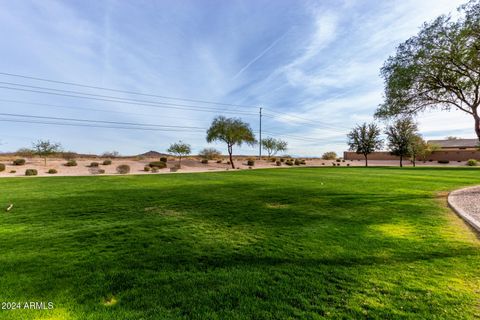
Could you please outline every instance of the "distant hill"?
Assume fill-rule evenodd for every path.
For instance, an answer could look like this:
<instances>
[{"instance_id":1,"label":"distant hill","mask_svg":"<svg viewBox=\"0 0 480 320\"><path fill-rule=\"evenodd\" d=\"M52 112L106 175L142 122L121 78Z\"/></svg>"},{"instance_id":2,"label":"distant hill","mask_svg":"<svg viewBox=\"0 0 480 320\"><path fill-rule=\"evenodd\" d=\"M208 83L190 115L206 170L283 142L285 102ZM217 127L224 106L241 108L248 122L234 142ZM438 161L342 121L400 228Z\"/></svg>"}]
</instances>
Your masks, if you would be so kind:
<instances>
[{"instance_id":1,"label":"distant hill","mask_svg":"<svg viewBox=\"0 0 480 320\"><path fill-rule=\"evenodd\" d=\"M153 150L149 151L139 155L137 156L146 157L152 157L152 158L164 156L169 156L169 154L161 153L160 153L156 151L151 151Z\"/></svg>"}]
</instances>

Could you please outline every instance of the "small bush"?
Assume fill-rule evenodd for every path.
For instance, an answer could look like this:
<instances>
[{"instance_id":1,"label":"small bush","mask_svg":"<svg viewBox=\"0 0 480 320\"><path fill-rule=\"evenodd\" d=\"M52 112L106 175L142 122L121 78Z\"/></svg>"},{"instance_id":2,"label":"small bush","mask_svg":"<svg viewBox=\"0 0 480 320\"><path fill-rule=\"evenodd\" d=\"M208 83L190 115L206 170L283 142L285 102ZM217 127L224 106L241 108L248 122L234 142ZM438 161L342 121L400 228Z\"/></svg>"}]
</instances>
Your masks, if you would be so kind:
<instances>
[{"instance_id":1,"label":"small bush","mask_svg":"<svg viewBox=\"0 0 480 320\"><path fill-rule=\"evenodd\" d=\"M168 157L162 157L161 156L160 161L166 163L168 159L166 158Z\"/></svg>"},{"instance_id":2,"label":"small bush","mask_svg":"<svg viewBox=\"0 0 480 320\"><path fill-rule=\"evenodd\" d=\"M336 163L332 163L333 166L336 166Z\"/></svg>"},{"instance_id":3,"label":"small bush","mask_svg":"<svg viewBox=\"0 0 480 320\"><path fill-rule=\"evenodd\" d=\"M467 161L467 165L470 166L476 166L478 165L478 161L474 159L470 159Z\"/></svg>"},{"instance_id":4,"label":"small bush","mask_svg":"<svg viewBox=\"0 0 480 320\"><path fill-rule=\"evenodd\" d=\"M11 170L10 173L12 173L12 174L17 172L15 171L17 170Z\"/></svg>"},{"instance_id":5,"label":"small bush","mask_svg":"<svg viewBox=\"0 0 480 320\"><path fill-rule=\"evenodd\" d=\"M274 163L278 160L275 158L270 158L269 160L270 162Z\"/></svg>"},{"instance_id":6,"label":"small bush","mask_svg":"<svg viewBox=\"0 0 480 320\"><path fill-rule=\"evenodd\" d=\"M306 165L306 161L305 160L301 160L300 163L302 165Z\"/></svg>"},{"instance_id":7,"label":"small bush","mask_svg":"<svg viewBox=\"0 0 480 320\"><path fill-rule=\"evenodd\" d=\"M91 162L89 166L90 167L99 167L99 163L97 162Z\"/></svg>"},{"instance_id":8,"label":"small bush","mask_svg":"<svg viewBox=\"0 0 480 320\"><path fill-rule=\"evenodd\" d=\"M282 164L282 162L277 160L276 162L276 166L281 166Z\"/></svg>"},{"instance_id":9,"label":"small bush","mask_svg":"<svg viewBox=\"0 0 480 320\"><path fill-rule=\"evenodd\" d=\"M205 148L199 152L199 156L207 160L212 160L221 156L221 152L213 148Z\"/></svg>"},{"instance_id":10,"label":"small bush","mask_svg":"<svg viewBox=\"0 0 480 320\"><path fill-rule=\"evenodd\" d=\"M222 162L222 160L217 160L216 162L217 164L221 164Z\"/></svg>"},{"instance_id":11,"label":"small bush","mask_svg":"<svg viewBox=\"0 0 480 320\"><path fill-rule=\"evenodd\" d=\"M38 171L35 169L28 169L25 171L25 175L28 176L34 176L38 175Z\"/></svg>"},{"instance_id":12,"label":"small bush","mask_svg":"<svg viewBox=\"0 0 480 320\"><path fill-rule=\"evenodd\" d=\"M25 159L16 159L13 161L13 165L19 166L24 165L25 165L26 161Z\"/></svg>"},{"instance_id":13,"label":"small bush","mask_svg":"<svg viewBox=\"0 0 480 320\"><path fill-rule=\"evenodd\" d=\"M345 159L342 159L342 162L345 162Z\"/></svg>"},{"instance_id":14,"label":"small bush","mask_svg":"<svg viewBox=\"0 0 480 320\"><path fill-rule=\"evenodd\" d=\"M280 160L282 163L286 161L284 160L286 159L282 158Z\"/></svg>"},{"instance_id":15,"label":"small bush","mask_svg":"<svg viewBox=\"0 0 480 320\"><path fill-rule=\"evenodd\" d=\"M104 174L105 172L105 170L103 169L98 169L97 172L99 174Z\"/></svg>"},{"instance_id":16,"label":"small bush","mask_svg":"<svg viewBox=\"0 0 480 320\"><path fill-rule=\"evenodd\" d=\"M106 159L108 160L104 160L102 164L105 165L111 165L112 164L112 160Z\"/></svg>"},{"instance_id":17,"label":"small bush","mask_svg":"<svg viewBox=\"0 0 480 320\"><path fill-rule=\"evenodd\" d=\"M88 171L92 174L96 175L97 174L104 174L105 172L105 170L103 169L98 168L100 167L89 167Z\"/></svg>"},{"instance_id":18,"label":"small bush","mask_svg":"<svg viewBox=\"0 0 480 320\"><path fill-rule=\"evenodd\" d=\"M160 170L156 167L152 167L154 168L151 168L151 172L154 173L158 173L159 171Z\"/></svg>"},{"instance_id":19,"label":"small bush","mask_svg":"<svg viewBox=\"0 0 480 320\"><path fill-rule=\"evenodd\" d=\"M348 168L350 165L351 164L347 164Z\"/></svg>"},{"instance_id":20,"label":"small bush","mask_svg":"<svg viewBox=\"0 0 480 320\"><path fill-rule=\"evenodd\" d=\"M326 164L324 163L321 164L322 166Z\"/></svg>"},{"instance_id":21,"label":"small bush","mask_svg":"<svg viewBox=\"0 0 480 320\"><path fill-rule=\"evenodd\" d=\"M292 166L293 165L293 161L292 160L289 160L285 161L285 164L289 166Z\"/></svg>"},{"instance_id":22,"label":"small bush","mask_svg":"<svg viewBox=\"0 0 480 320\"><path fill-rule=\"evenodd\" d=\"M155 168L153 167L160 169L166 168L167 165L166 162L162 161L153 161L155 162L150 162L149 165L151 168Z\"/></svg>"},{"instance_id":23,"label":"small bush","mask_svg":"<svg viewBox=\"0 0 480 320\"><path fill-rule=\"evenodd\" d=\"M208 164L208 159L202 159L201 162L203 164Z\"/></svg>"},{"instance_id":24,"label":"small bush","mask_svg":"<svg viewBox=\"0 0 480 320\"><path fill-rule=\"evenodd\" d=\"M296 165L300 165L301 164L300 160L296 159L295 158L294 164Z\"/></svg>"},{"instance_id":25,"label":"small bush","mask_svg":"<svg viewBox=\"0 0 480 320\"><path fill-rule=\"evenodd\" d=\"M451 161L447 160L438 160L438 163L441 164L447 164Z\"/></svg>"},{"instance_id":26,"label":"small bush","mask_svg":"<svg viewBox=\"0 0 480 320\"><path fill-rule=\"evenodd\" d=\"M147 172L151 171L151 167L149 166L145 166L144 169L145 172Z\"/></svg>"},{"instance_id":27,"label":"small bush","mask_svg":"<svg viewBox=\"0 0 480 320\"><path fill-rule=\"evenodd\" d=\"M55 169L49 169L48 172L48 174L55 174L59 172Z\"/></svg>"},{"instance_id":28,"label":"small bush","mask_svg":"<svg viewBox=\"0 0 480 320\"><path fill-rule=\"evenodd\" d=\"M6 167L5 164L0 164L0 172L5 171Z\"/></svg>"},{"instance_id":29,"label":"small bush","mask_svg":"<svg viewBox=\"0 0 480 320\"><path fill-rule=\"evenodd\" d=\"M128 174L130 171L130 166L128 165L122 164L124 165L118 165L116 169L117 173L122 174Z\"/></svg>"},{"instance_id":30,"label":"small bush","mask_svg":"<svg viewBox=\"0 0 480 320\"><path fill-rule=\"evenodd\" d=\"M247 160L247 165L250 166L254 166L255 165L255 161L253 160Z\"/></svg>"},{"instance_id":31,"label":"small bush","mask_svg":"<svg viewBox=\"0 0 480 320\"><path fill-rule=\"evenodd\" d=\"M71 167L73 166L77 166L77 164L76 160L70 160L64 165L67 166Z\"/></svg>"},{"instance_id":32,"label":"small bush","mask_svg":"<svg viewBox=\"0 0 480 320\"><path fill-rule=\"evenodd\" d=\"M341 162L341 160L342 159L338 158L337 157L336 162Z\"/></svg>"},{"instance_id":33,"label":"small bush","mask_svg":"<svg viewBox=\"0 0 480 320\"><path fill-rule=\"evenodd\" d=\"M322 155L322 159L325 160L335 160L337 158L337 154L336 153L332 151L333 152L327 152Z\"/></svg>"}]
</instances>

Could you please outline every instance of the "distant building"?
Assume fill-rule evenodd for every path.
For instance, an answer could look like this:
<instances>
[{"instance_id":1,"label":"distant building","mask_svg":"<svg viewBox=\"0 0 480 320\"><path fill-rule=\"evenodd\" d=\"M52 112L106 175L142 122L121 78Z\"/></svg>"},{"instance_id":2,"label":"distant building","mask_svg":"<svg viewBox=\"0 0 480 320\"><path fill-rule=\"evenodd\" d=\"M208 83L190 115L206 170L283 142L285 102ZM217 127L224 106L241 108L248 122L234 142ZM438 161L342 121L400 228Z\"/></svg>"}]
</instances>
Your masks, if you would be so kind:
<instances>
[{"instance_id":1,"label":"distant building","mask_svg":"<svg viewBox=\"0 0 480 320\"><path fill-rule=\"evenodd\" d=\"M474 150L478 148L479 146L479 140L477 139L450 139L448 140L429 140L428 143L437 145L439 146L441 150Z\"/></svg>"},{"instance_id":2,"label":"distant building","mask_svg":"<svg viewBox=\"0 0 480 320\"><path fill-rule=\"evenodd\" d=\"M479 139L446 139L444 140L430 140L426 142L439 146L439 150L435 151L428 157L427 161L465 161L472 159L480 160ZM378 151L380 152L375 152L369 155L369 160L398 160L399 157L392 155L387 151ZM348 151L344 153L344 160L364 160L364 156L362 154L358 154Z\"/></svg>"}]
</instances>

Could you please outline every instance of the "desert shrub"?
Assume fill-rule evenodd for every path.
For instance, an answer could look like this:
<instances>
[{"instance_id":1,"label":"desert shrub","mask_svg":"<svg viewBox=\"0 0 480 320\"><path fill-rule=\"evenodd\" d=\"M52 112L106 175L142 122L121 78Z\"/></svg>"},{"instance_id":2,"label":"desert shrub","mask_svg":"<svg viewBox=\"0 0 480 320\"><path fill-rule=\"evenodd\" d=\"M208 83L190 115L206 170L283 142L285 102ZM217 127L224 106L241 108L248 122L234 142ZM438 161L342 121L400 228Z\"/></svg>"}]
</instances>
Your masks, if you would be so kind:
<instances>
[{"instance_id":1,"label":"desert shrub","mask_svg":"<svg viewBox=\"0 0 480 320\"><path fill-rule=\"evenodd\" d=\"M25 171L25 175L28 176L36 176L38 173L39 172L35 169L28 169Z\"/></svg>"},{"instance_id":2,"label":"desert shrub","mask_svg":"<svg viewBox=\"0 0 480 320\"><path fill-rule=\"evenodd\" d=\"M13 161L13 165L19 166L21 165L25 165L26 161L25 159L16 159Z\"/></svg>"},{"instance_id":3,"label":"desert shrub","mask_svg":"<svg viewBox=\"0 0 480 320\"><path fill-rule=\"evenodd\" d=\"M286 165L291 166L293 165L293 161L289 159L290 160L286 160L285 163Z\"/></svg>"},{"instance_id":4,"label":"desert shrub","mask_svg":"<svg viewBox=\"0 0 480 320\"><path fill-rule=\"evenodd\" d=\"M278 160L276 162L276 166L281 166L282 164L282 162Z\"/></svg>"},{"instance_id":5,"label":"desert shrub","mask_svg":"<svg viewBox=\"0 0 480 320\"><path fill-rule=\"evenodd\" d=\"M65 165L65 166L69 166L69 167L73 166L77 166L77 164L76 160L69 160Z\"/></svg>"},{"instance_id":6,"label":"desert shrub","mask_svg":"<svg viewBox=\"0 0 480 320\"><path fill-rule=\"evenodd\" d=\"M336 163L333 162L332 165L335 166L336 166Z\"/></svg>"},{"instance_id":7,"label":"desert shrub","mask_svg":"<svg viewBox=\"0 0 480 320\"><path fill-rule=\"evenodd\" d=\"M478 165L478 161L474 159L470 159L467 161L467 165L470 166L476 166Z\"/></svg>"},{"instance_id":8,"label":"desert shrub","mask_svg":"<svg viewBox=\"0 0 480 320\"><path fill-rule=\"evenodd\" d=\"M270 158L269 160L270 162L274 163L278 160L275 158Z\"/></svg>"},{"instance_id":9,"label":"desert shrub","mask_svg":"<svg viewBox=\"0 0 480 320\"><path fill-rule=\"evenodd\" d=\"M118 165L116 169L117 173L122 174L128 174L130 171L130 166L128 165L122 164L124 165Z\"/></svg>"},{"instance_id":10,"label":"desert shrub","mask_svg":"<svg viewBox=\"0 0 480 320\"><path fill-rule=\"evenodd\" d=\"M345 162L345 159L342 159L342 162Z\"/></svg>"},{"instance_id":11,"label":"desert shrub","mask_svg":"<svg viewBox=\"0 0 480 320\"><path fill-rule=\"evenodd\" d=\"M222 162L222 160L217 160L216 162L217 164L221 164Z\"/></svg>"},{"instance_id":12,"label":"desert shrub","mask_svg":"<svg viewBox=\"0 0 480 320\"><path fill-rule=\"evenodd\" d=\"M280 160L282 163L286 161L285 160L284 158L280 158Z\"/></svg>"},{"instance_id":13,"label":"desert shrub","mask_svg":"<svg viewBox=\"0 0 480 320\"><path fill-rule=\"evenodd\" d=\"M294 162L295 165L300 165L301 162L299 161L301 160L295 159Z\"/></svg>"},{"instance_id":14,"label":"desert shrub","mask_svg":"<svg viewBox=\"0 0 480 320\"><path fill-rule=\"evenodd\" d=\"M321 165L325 165L325 163L321 163Z\"/></svg>"},{"instance_id":15,"label":"desert shrub","mask_svg":"<svg viewBox=\"0 0 480 320\"><path fill-rule=\"evenodd\" d=\"M145 172L147 172L151 171L151 167L149 166L145 166L144 169Z\"/></svg>"},{"instance_id":16,"label":"desert shrub","mask_svg":"<svg viewBox=\"0 0 480 320\"><path fill-rule=\"evenodd\" d=\"M98 167L99 165L99 163L97 162L91 162L89 166L92 167Z\"/></svg>"},{"instance_id":17,"label":"desert shrub","mask_svg":"<svg viewBox=\"0 0 480 320\"><path fill-rule=\"evenodd\" d=\"M156 167L152 167L154 168L151 168L151 172L154 173L158 173L159 171L160 170Z\"/></svg>"},{"instance_id":18,"label":"desert shrub","mask_svg":"<svg viewBox=\"0 0 480 320\"><path fill-rule=\"evenodd\" d=\"M337 158L337 154L335 152L331 151L332 152L327 152L322 155L322 159L325 160L335 160Z\"/></svg>"},{"instance_id":19,"label":"desert shrub","mask_svg":"<svg viewBox=\"0 0 480 320\"><path fill-rule=\"evenodd\" d=\"M208 164L208 159L202 159L201 162L203 164Z\"/></svg>"},{"instance_id":20,"label":"desert shrub","mask_svg":"<svg viewBox=\"0 0 480 320\"><path fill-rule=\"evenodd\" d=\"M12 174L17 172L15 171L17 170L11 170L10 173L12 173Z\"/></svg>"},{"instance_id":21,"label":"desert shrub","mask_svg":"<svg viewBox=\"0 0 480 320\"><path fill-rule=\"evenodd\" d=\"M300 164L302 165L306 165L306 161L304 160L300 160Z\"/></svg>"},{"instance_id":22,"label":"desert shrub","mask_svg":"<svg viewBox=\"0 0 480 320\"><path fill-rule=\"evenodd\" d=\"M35 154L34 150L27 148L21 148L15 152L15 156L16 155L20 157L33 157Z\"/></svg>"},{"instance_id":23,"label":"desert shrub","mask_svg":"<svg viewBox=\"0 0 480 320\"><path fill-rule=\"evenodd\" d=\"M338 158L337 157L336 162L341 162L341 160L342 159Z\"/></svg>"},{"instance_id":24,"label":"desert shrub","mask_svg":"<svg viewBox=\"0 0 480 320\"><path fill-rule=\"evenodd\" d=\"M108 160L104 160L102 164L105 165L111 165L112 164L112 160L106 159Z\"/></svg>"},{"instance_id":25,"label":"desert shrub","mask_svg":"<svg viewBox=\"0 0 480 320\"><path fill-rule=\"evenodd\" d=\"M96 175L97 174L104 174L105 172L105 170L98 167L89 167L88 171L92 174Z\"/></svg>"},{"instance_id":26,"label":"desert shrub","mask_svg":"<svg viewBox=\"0 0 480 320\"><path fill-rule=\"evenodd\" d=\"M251 160L247 160L247 165L250 166L254 166L255 165L255 161L250 159Z\"/></svg>"},{"instance_id":27,"label":"desert shrub","mask_svg":"<svg viewBox=\"0 0 480 320\"><path fill-rule=\"evenodd\" d=\"M438 160L438 163L441 164L447 164L451 161L447 160Z\"/></svg>"},{"instance_id":28,"label":"desert shrub","mask_svg":"<svg viewBox=\"0 0 480 320\"><path fill-rule=\"evenodd\" d=\"M160 169L166 168L167 165L166 162L162 161L153 161L155 162L150 162L149 165L151 168L155 168L153 167Z\"/></svg>"},{"instance_id":29,"label":"desert shrub","mask_svg":"<svg viewBox=\"0 0 480 320\"><path fill-rule=\"evenodd\" d=\"M5 171L6 167L5 164L0 164L0 172Z\"/></svg>"},{"instance_id":30,"label":"desert shrub","mask_svg":"<svg viewBox=\"0 0 480 320\"><path fill-rule=\"evenodd\" d=\"M205 148L199 152L199 156L207 160L212 160L221 156L221 152L219 151L214 148Z\"/></svg>"},{"instance_id":31,"label":"desert shrub","mask_svg":"<svg viewBox=\"0 0 480 320\"><path fill-rule=\"evenodd\" d=\"M49 169L48 172L48 174L55 174L59 172L55 169Z\"/></svg>"},{"instance_id":32,"label":"desert shrub","mask_svg":"<svg viewBox=\"0 0 480 320\"><path fill-rule=\"evenodd\" d=\"M351 164L347 164L348 168L350 165Z\"/></svg>"},{"instance_id":33,"label":"desert shrub","mask_svg":"<svg viewBox=\"0 0 480 320\"><path fill-rule=\"evenodd\" d=\"M168 159L166 158L168 157L162 157L161 156L160 161L166 163Z\"/></svg>"}]
</instances>

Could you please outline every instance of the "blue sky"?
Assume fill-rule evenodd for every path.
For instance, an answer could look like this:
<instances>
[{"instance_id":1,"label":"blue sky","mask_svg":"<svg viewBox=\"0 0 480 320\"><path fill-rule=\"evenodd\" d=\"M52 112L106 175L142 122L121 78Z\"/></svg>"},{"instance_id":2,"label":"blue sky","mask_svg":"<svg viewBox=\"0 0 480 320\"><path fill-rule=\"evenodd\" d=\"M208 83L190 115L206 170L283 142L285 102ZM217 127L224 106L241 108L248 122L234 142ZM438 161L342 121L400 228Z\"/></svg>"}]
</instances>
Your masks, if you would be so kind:
<instances>
[{"instance_id":1,"label":"blue sky","mask_svg":"<svg viewBox=\"0 0 480 320\"><path fill-rule=\"evenodd\" d=\"M252 129L258 131L258 106L265 107L264 136L280 137L288 141L290 154L312 156L331 150L341 152L346 149L345 136L349 128L364 121L371 121L373 112L382 100L383 85L379 69L398 44L416 33L423 22L430 20L443 13L452 12L465 1L447 0L415 0L393 1L354 0L334 1L260 0L228 1L214 0L150 1L22 1L0 2L1 72L186 99L214 101L242 106L226 106L153 97L138 96L0 75L0 86L24 89L26 85L166 103L191 105L196 109L215 108L214 112L173 109L79 98L0 88L0 112L5 113L205 128L217 114L240 117L251 124ZM8 151L30 146L32 141L41 138L61 142L65 149L81 152L100 153L109 150L117 150L124 154L136 154L151 150L165 151L171 143L180 139L191 144L195 152L206 146L204 129L174 132L86 127L75 127L2 121L0 125L1 150ZM421 131L425 138L440 138L450 135L474 137L473 126L469 117L457 111L426 114L418 118ZM244 154L254 154L258 149L244 146L235 151ZM22 119L17 117L0 116L0 120ZM225 147L219 143L212 145L224 152Z\"/></svg>"}]
</instances>

